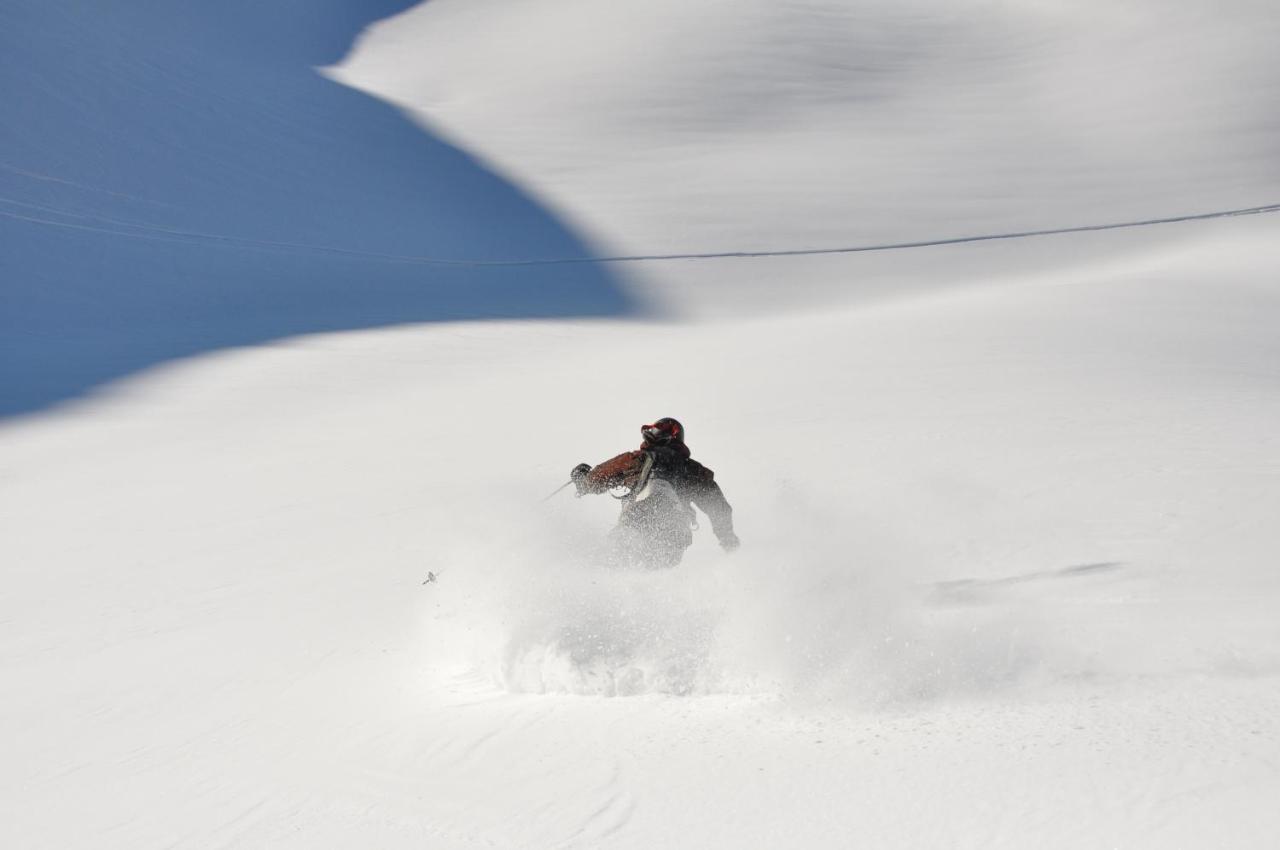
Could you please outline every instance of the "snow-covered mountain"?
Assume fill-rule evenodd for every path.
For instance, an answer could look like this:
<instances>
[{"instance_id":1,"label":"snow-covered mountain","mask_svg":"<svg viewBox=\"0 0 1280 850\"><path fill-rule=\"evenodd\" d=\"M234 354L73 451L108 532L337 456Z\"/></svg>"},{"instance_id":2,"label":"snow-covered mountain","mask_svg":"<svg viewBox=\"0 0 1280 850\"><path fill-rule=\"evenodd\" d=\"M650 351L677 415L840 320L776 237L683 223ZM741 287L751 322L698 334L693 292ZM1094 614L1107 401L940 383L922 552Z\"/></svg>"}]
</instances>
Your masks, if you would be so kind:
<instances>
[{"instance_id":1,"label":"snow-covered mountain","mask_svg":"<svg viewBox=\"0 0 1280 850\"><path fill-rule=\"evenodd\" d=\"M57 303L101 337L150 344L149 369L86 398L0 423L0 718L11 732L0 772L0 845L16 847L1262 847L1280 837L1280 216L837 257L454 270L431 294L406 299L407 286L435 270L366 256L456 250L460 256L579 255L799 248L1114 222L1280 201L1276 112L1278 15L1266 3L586 3L435 0L371 27L335 67L347 40L366 22L404 6L334 2L308 10L325 48L294 51L301 6L20 4L6 8L5 78L20 83L22 108L6 115L5 297L57 318ZM603 570L595 559L616 508L607 498L542 500L578 462L635 447L637 425L668 414L685 421L694 455L717 472L744 546L727 557L703 529L681 568L642 575ZM119 164L134 124L106 108L98 142L65 138L71 116L29 125L11 118L109 94L141 111L140 92L168 92L163 118L137 126L177 159ZM172 326L178 341L215 301L222 332L161 352L142 331L122 331L85 305L96 281L125 286L120 270L145 267L125 328ZM82 361L93 348L54 322L6 347ZM52 400L38 369L4 379L29 411ZM269 299L283 319L252 338L237 336ZM362 254L286 251L259 242L351 249ZM242 272L251 279L234 297L217 286ZM408 108L425 132L369 98ZM178 307L155 295L190 282Z\"/></svg>"}]
</instances>

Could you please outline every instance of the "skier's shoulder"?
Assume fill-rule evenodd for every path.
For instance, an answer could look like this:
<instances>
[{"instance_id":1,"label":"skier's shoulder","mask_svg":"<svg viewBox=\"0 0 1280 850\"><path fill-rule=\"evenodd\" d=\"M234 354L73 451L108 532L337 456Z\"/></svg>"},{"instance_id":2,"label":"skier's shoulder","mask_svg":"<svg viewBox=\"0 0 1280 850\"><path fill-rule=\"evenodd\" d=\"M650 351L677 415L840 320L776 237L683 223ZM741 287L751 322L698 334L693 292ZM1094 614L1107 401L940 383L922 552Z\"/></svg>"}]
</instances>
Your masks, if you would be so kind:
<instances>
[{"instance_id":1,"label":"skier's shoulder","mask_svg":"<svg viewBox=\"0 0 1280 850\"><path fill-rule=\"evenodd\" d=\"M689 481L701 483L709 482L714 479L713 471L691 457L687 448L681 446L680 449L661 447L650 449L655 455L655 462L659 467L670 471Z\"/></svg>"},{"instance_id":2,"label":"skier's shoulder","mask_svg":"<svg viewBox=\"0 0 1280 850\"><path fill-rule=\"evenodd\" d=\"M714 471L701 463L689 457L685 462L687 474L696 480L704 483L708 483L714 481Z\"/></svg>"}]
</instances>

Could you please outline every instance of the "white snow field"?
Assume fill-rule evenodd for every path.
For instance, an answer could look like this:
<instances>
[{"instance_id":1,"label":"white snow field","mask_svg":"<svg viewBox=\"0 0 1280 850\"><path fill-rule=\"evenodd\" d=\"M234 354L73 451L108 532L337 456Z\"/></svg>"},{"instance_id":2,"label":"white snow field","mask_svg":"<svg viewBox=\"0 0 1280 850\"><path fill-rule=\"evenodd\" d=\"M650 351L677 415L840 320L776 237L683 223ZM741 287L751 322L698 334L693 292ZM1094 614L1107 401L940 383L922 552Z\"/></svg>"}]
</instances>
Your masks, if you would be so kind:
<instances>
[{"instance_id":1,"label":"white snow field","mask_svg":"<svg viewBox=\"0 0 1280 850\"><path fill-rule=\"evenodd\" d=\"M1280 844L1280 214L1135 229L845 256L639 263L611 267L648 312L475 310L431 323L263 339L155 364L76 400L0 421L0 723L0 846L7 848L1267 848ZM600 253L704 252L871 244L1151 218L1280 202L1280 14L1270 2L687 2L435 0L372 27L329 75L394 102L574 227ZM546 497L578 461L597 462L637 444L640 423L675 415L733 503L742 549L725 556L705 528L679 569L639 574L602 569L596 552L615 515L609 498ZM342 273L370 280L393 264L350 261ZM270 251L222 246L247 268Z\"/></svg>"}]
</instances>

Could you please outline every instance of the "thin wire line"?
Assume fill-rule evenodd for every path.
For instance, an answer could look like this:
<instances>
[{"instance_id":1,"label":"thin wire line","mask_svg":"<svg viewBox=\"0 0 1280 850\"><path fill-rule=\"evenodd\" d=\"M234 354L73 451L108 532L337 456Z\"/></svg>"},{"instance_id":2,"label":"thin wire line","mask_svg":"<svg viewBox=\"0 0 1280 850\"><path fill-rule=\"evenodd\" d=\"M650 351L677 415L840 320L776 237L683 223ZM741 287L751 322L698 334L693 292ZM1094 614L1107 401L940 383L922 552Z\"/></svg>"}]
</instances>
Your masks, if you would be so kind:
<instances>
[{"instance_id":1,"label":"thin wire line","mask_svg":"<svg viewBox=\"0 0 1280 850\"><path fill-rule=\"evenodd\" d=\"M845 254L931 247L988 241L1017 239L1052 235L1101 231L1280 212L1280 203L1260 206L1134 221L900 242L840 247L797 249L625 255L597 257L572 257L501 260L455 259L364 251L337 247L255 239L167 228L162 226L115 222L132 230L126 230L54 220L0 210L0 216L50 226L97 232L124 237L171 241L204 242L215 244L274 250L291 250L414 264L453 267L520 267L690 260L735 259ZM89 221L112 221L92 216L43 208L57 215ZM10 200L14 204L31 207L36 206Z\"/></svg>"}]
</instances>

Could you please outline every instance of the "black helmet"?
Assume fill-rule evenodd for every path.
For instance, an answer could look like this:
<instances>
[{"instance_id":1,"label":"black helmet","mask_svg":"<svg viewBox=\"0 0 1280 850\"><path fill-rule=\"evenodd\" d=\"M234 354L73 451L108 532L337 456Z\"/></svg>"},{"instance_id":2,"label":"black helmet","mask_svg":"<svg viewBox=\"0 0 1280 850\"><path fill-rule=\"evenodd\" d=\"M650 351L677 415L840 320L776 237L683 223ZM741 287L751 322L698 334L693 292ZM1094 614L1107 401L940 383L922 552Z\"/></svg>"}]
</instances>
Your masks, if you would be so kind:
<instances>
[{"instance_id":1,"label":"black helmet","mask_svg":"<svg viewBox=\"0 0 1280 850\"><path fill-rule=\"evenodd\" d=\"M658 420L652 424L642 425L641 432L646 443L653 445L666 445L673 442L684 444L684 429L681 423L673 418L667 417Z\"/></svg>"}]
</instances>

